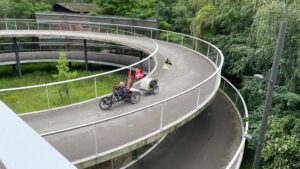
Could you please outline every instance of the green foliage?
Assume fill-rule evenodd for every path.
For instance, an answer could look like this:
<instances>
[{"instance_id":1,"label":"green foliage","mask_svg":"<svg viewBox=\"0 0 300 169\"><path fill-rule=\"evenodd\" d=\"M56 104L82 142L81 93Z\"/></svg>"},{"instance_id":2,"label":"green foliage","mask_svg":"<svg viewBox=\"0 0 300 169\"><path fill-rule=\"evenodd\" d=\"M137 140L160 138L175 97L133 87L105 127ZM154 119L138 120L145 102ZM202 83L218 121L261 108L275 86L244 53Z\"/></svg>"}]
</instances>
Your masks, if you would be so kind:
<instances>
[{"instance_id":1,"label":"green foliage","mask_svg":"<svg viewBox=\"0 0 300 169\"><path fill-rule=\"evenodd\" d=\"M70 72L70 70L68 66L68 61L65 53L64 52L60 52L59 55L59 59L56 66L58 73L58 74L52 76L56 79L61 80L65 80L75 78L77 76L77 72L76 71L72 72Z\"/></svg>"},{"instance_id":2,"label":"green foliage","mask_svg":"<svg viewBox=\"0 0 300 169\"><path fill-rule=\"evenodd\" d=\"M7 19L8 18L21 18L27 19L34 18L35 16L35 12L40 11L50 11L52 8L53 7L49 4L41 1L37 2L33 2L30 0L0 0L0 8L2 12L0 13L0 17L3 18L4 18L6 14Z\"/></svg>"},{"instance_id":3,"label":"green foliage","mask_svg":"<svg viewBox=\"0 0 300 169\"><path fill-rule=\"evenodd\" d=\"M57 79L57 80L61 81L74 78L77 76L77 72L70 72L68 65L67 65L68 63L66 55L64 52L60 52L59 54L59 58L58 62L56 66L58 73L59 74L53 75L53 78ZM62 102L68 101L69 104L70 102L69 87L69 83L63 83L59 89L59 95Z\"/></svg>"},{"instance_id":4,"label":"green foliage","mask_svg":"<svg viewBox=\"0 0 300 169\"><path fill-rule=\"evenodd\" d=\"M94 0L94 3L98 4L99 7L103 8L103 13L101 14L109 15L113 15L126 16L127 12L131 10L133 7L135 3L135 0L121 0L123 1L115 0Z\"/></svg>"},{"instance_id":5,"label":"green foliage","mask_svg":"<svg viewBox=\"0 0 300 169\"><path fill-rule=\"evenodd\" d=\"M193 18L191 26L193 35L200 37L203 37L204 34L208 32L213 33L215 32L216 11L217 11L216 7L213 5L206 5L198 11L196 16L197 17Z\"/></svg>"}]
</instances>

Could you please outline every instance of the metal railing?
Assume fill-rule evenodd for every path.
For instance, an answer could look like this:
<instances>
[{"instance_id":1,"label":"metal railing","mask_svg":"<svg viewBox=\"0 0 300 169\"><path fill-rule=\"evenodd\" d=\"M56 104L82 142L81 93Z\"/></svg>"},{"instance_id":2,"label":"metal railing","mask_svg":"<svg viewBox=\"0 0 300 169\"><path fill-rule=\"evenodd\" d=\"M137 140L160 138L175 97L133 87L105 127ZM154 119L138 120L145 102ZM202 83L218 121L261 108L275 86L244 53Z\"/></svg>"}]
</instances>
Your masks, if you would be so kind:
<instances>
[{"instance_id":1,"label":"metal railing","mask_svg":"<svg viewBox=\"0 0 300 169\"><path fill-rule=\"evenodd\" d=\"M113 27L118 32L122 32L130 30L133 32L133 35L140 34L149 38L173 43L191 50L198 53L202 57L216 66L216 70L207 78L193 87L168 98L138 109L112 117L60 130L41 134L53 145L59 144L58 139L56 139L64 135L71 135L75 131L85 131L71 138L85 138L89 140L95 140L86 145L86 149L92 150L93 154L85 154L84 157L80 157L68 158L72 161L76 164L122 149L125 145L127 146L135 144L141 140L149 138L178 124L192 116L200 109L202 108L210 102L216 93L219 87L221 79L221 70L224 60L222 52L216 47L210 43L200 39L187 35L153 28L135 27L123 25L118 25L75 22L67 22L69 23L55 21L55 23L34 23L38 26L32 26L32 23L28 24L27 22L23 23L27 29L45 27L46 24L48 29L59 28L61 30L74 31L73 27L79 27L79 31L83 28L89 31L93 32L94 28L99 28L100 32L109 34L111 32L105 31L100 31L104 29L109 30ZM145 131L137 136L123 142L113 143L99 138L104 137L107 128L102 126L110 126L108 133L113 133L114 130L128 126L116 126L114 124L125 117L131 119L133 114L136 117L143 115L144 116L148 116L151 111L151 118L157 118L154 120L150 120L144 123L150 123L151 129L146 129L146 125L144 126ZM8 28L14 25L13 28L18 29L20 28L17 21L0 21ZM75 151L73 147L67 147L71 144L66 143L64 149L68 149L63 153L67 158ZM190 100L183 105L178 106L178 102L183 100ZM117 140L122 140L122 135L116 135L114 139ZM60 82L56 83L50 83L46 85L59 84L66 82ZM174 113L174 108L181 113ZM135 132L139 133L139 128L137 127ZM65 140L65 142L72 141L72 140ZM104 74L112 73L110 71ZM78 78L81 80L87 78ZM72 83L73 80L67 81ZM16 89L8 89L12 91ZM100 132L102 136L98 136Z\"/></svg>"},{"instance_id":2,"label":"metal railing","mask_svg":"<svg viewBox=\"0 0 300 169\"><path fill-rule=\"evenodd\" d=\"M50 41L44 40L46 41L38 42L33 42L28 41L24 42L18 42L18 51L21 52L45 51L83 51L84 46L84 42L74 41ZM133 53L139 52L138 56L142 51L122 45L110 44L100 43L91 42L87 43L87 45L89 52L93 51L100 52L103 50L112 50L108 52L112 53L114 50L123 51L116 54L119 54L132 53L134 54L130 54L131 56L136 54ZM0 43L0 54L3 53L14 53L14 44L12 43Z\"/></svg>"},{"instance_id":3,"label":"metal railing","mask_svg":"<svg viewBox=\"0 0 300 169\"><path fill-rule=\"evenodd\" d=\"M147 48L139 47L140 49L149 54L149 56L133 64L114 70L94 75L63 81L30 86L10 88L6 89L0 89L0 98L7 104L16 112L23 112L43 110L53 108L86 100L99 97L100 95L107 94L109 91L101 91L101 80L103 76L107 76L115 73L119 73L126 70L130 71L141 64L146 65L148 74L149 76L156 68L154 65L154 69L151 69L152 65L152 60L156 60L154 56L158 50L158 46L155 41L144 36L133 33L126 30L115 29L113 28L101 27L101 25L97 25L93 28L89 27L89 29L84 28L84 26L64 24L58 23L54 24L50 24L37 23L32 20L4 20L0 21L0 29L9 30L13 29L20 30L27 30L36 28L38 30L46 30L42 28L46 27L52 30L69 31L64 28L69 28L73 31L87 32L96 32L110 34L115 34L119 35L123 37L132 37L136 39L142 39L151 43L154 48ZM63 94L65 98L64 99L60 98L62 94L58 91L63 89L65 84L71 84L78 83L78 85L84 85L86 92L84 96L80 95L77 95L78 91L68 91L68 95L64 93ZM29 102L31 98L26 97L30 94L35 94L36 102L35 106L24 109L20 106L26 107L24 106ZM16 96L22 96L22 98L17 98L22 101L17 103L9 101L15 99ZM16 94L17 91L21 94ZM132 46L133 48L136 46ZM124 81L125 79L121 80Z\"/></svg>"},{"instance_id":4,"label":"metal railing","mask_svg":"<svg viewBox=\"0 0 300 169\"><path fill-rule=\"evenodd\" d=\"M244 152L245 145L246 139L244 136L248 133L249 123L247 120L248 116L249 116L247 106L241 94L237 88L229 81L226 78L222 77L222 81L220 87L226 95L230 98L232 102L236 107L242 127L242 139L238 148L233 157L227 166L226 169L235 169L240 167L242 159Z\"/></svg>"}]
</instances>

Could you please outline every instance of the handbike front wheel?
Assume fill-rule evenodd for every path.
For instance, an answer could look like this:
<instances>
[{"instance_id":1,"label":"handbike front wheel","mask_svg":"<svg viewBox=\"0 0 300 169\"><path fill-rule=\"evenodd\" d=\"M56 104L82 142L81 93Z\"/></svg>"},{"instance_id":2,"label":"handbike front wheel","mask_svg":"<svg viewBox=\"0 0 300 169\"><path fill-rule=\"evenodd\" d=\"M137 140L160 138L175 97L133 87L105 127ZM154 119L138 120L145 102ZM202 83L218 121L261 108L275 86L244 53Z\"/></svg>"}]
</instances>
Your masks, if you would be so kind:
<instances>
[{"instance_id":1,"label":"handbike front wheel","mask_svg":"<svg viewBox=\"0 0 300 169\"><path fill-rule=\"evenodd\" d=\"M100 109L105 110L106 110L110 109L112 105L112 101L111 101L110 97L104 97L106 98L102 98L99 103L99 105Z\"/></svg>"}]
</instances>

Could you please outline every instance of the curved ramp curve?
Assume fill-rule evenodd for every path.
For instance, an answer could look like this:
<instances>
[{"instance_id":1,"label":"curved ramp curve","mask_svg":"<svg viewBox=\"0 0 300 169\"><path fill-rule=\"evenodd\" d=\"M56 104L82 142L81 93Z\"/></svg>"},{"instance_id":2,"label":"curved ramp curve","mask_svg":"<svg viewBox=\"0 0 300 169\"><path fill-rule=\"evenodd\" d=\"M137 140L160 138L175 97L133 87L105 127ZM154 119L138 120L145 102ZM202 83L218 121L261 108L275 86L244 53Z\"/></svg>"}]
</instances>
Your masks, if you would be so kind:
<instances>
[{"instance_id":1,"label":"curved ramp curve","mask_svg":"<svg viewBox=\"0 0 300 169\"><path fill-rule=\"evenodd\" d=\"M180 126L188 121L192 116L187 112L191 112L195 115L199 113L198 106L201 105L202 109L210 102L216 92L215 83L219 81L220 76L216 76L202 86L201 90L197 88L189 91L187 95L178 95L183 92L202 82L212 75L216 71L216 67L210 60L196 52L178 45L160 41L155 42L160 46L156 56L158 63L158 67L152 75L160 79L161 94L154 96L144 96L140 104L132 105L122 103L114 105L113 109L107 112L100 111L98 107L98 99L62 108L24 115L21 117L40 134L41 134L64 155L70 160L77 164L99 157L103 153L110 152L136 140L142 141L150 133L161 133L166 134L172 130L167 130L175 122ZM38 36L73 38L99 40L129 45L137 48L153 50L154 46L146 42L144 38L134 38L129 36L111 35L107 34L63 31L37 31L0 31L0 37L26 37ZM175 95L179 96L162 105L153 106L139 111L126 116L121 115L125 113L134 111L146 106L166 99ZM170 71L162 70L162 65L167 58L171 59L173 65ZM69 130L58 132L76 126L80 126L102 120L102 122L84 127L79 127L73 130ZM122 116L122 118L113 118L116 116ZM181 125L179 120L184 121ZM163 119L161 114L163 110ZM76 149L73 148L76 144Z\"/></svg>"},{"instance_id":2,"label":"curved ramp curve","mask_svg":"<svg viewBox=\"0 0 300 169\"><path fill-rule=\"evenodd\" d=\"M212 168L217 169L226 168L229 162L232 158L242 139L241 131L242 131L240 124L236 124L239 120L238 114L235 107L229 99L220 91L210 105L205 109L201 115L196 117L184 126L174 132L169 134L158 146L143 158L127 168L129 169L180 169L184 168L193 169L205 169Z\"/></svg>"}]
</instances>

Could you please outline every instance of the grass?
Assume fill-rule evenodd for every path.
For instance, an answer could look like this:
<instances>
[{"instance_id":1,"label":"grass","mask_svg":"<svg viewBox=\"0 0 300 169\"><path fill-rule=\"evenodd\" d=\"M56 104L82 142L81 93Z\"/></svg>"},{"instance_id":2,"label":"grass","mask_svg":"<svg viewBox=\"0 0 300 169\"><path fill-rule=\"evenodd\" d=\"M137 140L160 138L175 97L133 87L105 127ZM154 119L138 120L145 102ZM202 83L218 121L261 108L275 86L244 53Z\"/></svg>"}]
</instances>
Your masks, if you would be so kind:
<instances>
[{"instance_id":1,"label":"grass","mask_svg":"<svg viewBox=\"0 0 300 169\"><path fill-rule=\"evenodd\" d=\"M35 111L62 106L94 98L97 96L105 95L111 92L112 85L122 81L126 81L127 77L125 71L111 74L89 79L74 82L70 83L38 88L4 92L0 92L0 100L1 100L17 113L22 113ZM51 76L56 74L56 63L39 63L37 64L22 64L22 70L23 76L20 80L12 70L11 66L0 66L0 88L6 88L26 86L48 83L58 81ZM84 70L84 65L80 63L73 63L70 71L77 71L78 75L77 78L104 72L114 69L113 67L105 66L93 65L89 72ZM47 98L47 90L48 92L49 101ZM96 88L95 85L95 79L96 81ZM68 90L64 89L68 88Z\"/></svg>"}]
</instances>

